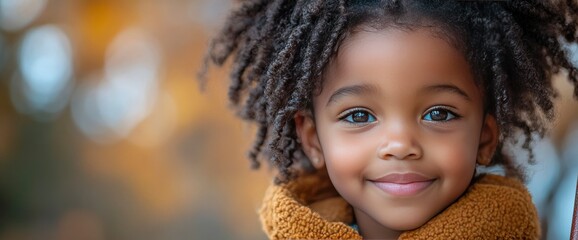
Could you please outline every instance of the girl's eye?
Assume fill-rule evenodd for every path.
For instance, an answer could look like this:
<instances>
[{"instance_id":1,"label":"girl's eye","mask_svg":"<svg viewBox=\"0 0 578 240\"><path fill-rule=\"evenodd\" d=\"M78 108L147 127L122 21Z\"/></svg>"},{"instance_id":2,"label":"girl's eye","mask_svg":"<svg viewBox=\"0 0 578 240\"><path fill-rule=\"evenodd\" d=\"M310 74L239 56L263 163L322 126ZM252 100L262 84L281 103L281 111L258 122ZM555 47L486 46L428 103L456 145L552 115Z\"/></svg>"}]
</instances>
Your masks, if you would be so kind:
<instances>
[{"instance_id":1,"label":"girl's eye","mask_svg":"<svg viewBox=\"0 0 578 240\"><path fill-rule=\"evenodd\" d=\"M347 113L348 114L341 118L340 119L353 124L361 124L375 122L376 118L371 114L367 111L363 110L354 110Z\"/></svg>"},{"instance_id":2,"label":"girl's eye","mask_svg":"<svg viewBox=\"0 0 578 240\"><path fill-rule=\"evenodd\" d=\"M436 108L429 111L424 115L423 119L427 121L439 121L443 122L451 120L457 118L456 114L448 110L441 108Z\"/></svg>"}]
</instances>

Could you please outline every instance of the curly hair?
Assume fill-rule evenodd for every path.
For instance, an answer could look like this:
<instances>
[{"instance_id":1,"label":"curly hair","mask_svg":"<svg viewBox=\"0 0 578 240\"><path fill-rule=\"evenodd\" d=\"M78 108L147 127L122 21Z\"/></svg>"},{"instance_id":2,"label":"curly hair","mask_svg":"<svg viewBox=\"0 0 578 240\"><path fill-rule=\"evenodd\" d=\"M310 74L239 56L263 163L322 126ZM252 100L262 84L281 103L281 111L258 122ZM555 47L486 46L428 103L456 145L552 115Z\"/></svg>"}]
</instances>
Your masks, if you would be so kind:
<instances>
[{"instance_id":1,"label":"curly hair","mask_svg":"<svg viewBox=\"0 0 578 240\"><path fill-rule=\"evenodd\" d=\"M221 32L213 39L205 60L205 68L210 64L221 66L232 56L231 84L227 96L241 118L256 123L258 127L256 139L249 155L253 168L259 168L261 160L269 162L279 170L277 182L285 181L296 175L295 162L307 162L296 134L293 117L298 111L311 109L313 96L320 93L325 68L336 55L341 42L362 27L384 27L413 28L422 24L433 24L458 44L469 62L477 82L485 93L484 106L486 113L495 115L500 131L500 140L490 165L502 165L508 175L524 179L524 173L503 150L505 140L515 141L513 132L520 131L525 138L522 147L529 152L529 163L535 160L530 146L533 132L543 136L554 117L553 100L557 95L552 85L552 76L564 70L574 87L574 97L578 99L578 70L570 61L564 44L576 43L578 36L578 1L573 0L547 1L537 0L515 1L466 1L424 0L420 1L380 0L248 0L241 2L228 18Z\"/></svg>"}]
</instances>

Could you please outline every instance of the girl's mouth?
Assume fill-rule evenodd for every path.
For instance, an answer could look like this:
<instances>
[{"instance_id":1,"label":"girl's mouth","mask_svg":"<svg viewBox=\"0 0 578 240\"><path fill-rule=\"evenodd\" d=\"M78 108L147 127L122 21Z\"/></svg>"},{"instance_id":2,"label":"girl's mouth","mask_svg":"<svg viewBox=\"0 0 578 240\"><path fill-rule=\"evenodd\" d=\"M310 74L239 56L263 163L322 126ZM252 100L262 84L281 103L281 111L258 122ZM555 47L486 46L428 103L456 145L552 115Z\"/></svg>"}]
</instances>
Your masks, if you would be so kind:
<instances>
[{"instance_id":1,"label":"girl's mouth","mask_svg":"<svg viewBox=\"0 0 578 240\"><path fill-rule=\"evenodd\" d=\"M387 193L394 196L411 196L419 193L431 185L436 179L423 176L419 174L413 173L405 173L401 174L396 173L392 174L389 174L385 176L371 181L375 186Z\"/></svg>"}]
</instances>

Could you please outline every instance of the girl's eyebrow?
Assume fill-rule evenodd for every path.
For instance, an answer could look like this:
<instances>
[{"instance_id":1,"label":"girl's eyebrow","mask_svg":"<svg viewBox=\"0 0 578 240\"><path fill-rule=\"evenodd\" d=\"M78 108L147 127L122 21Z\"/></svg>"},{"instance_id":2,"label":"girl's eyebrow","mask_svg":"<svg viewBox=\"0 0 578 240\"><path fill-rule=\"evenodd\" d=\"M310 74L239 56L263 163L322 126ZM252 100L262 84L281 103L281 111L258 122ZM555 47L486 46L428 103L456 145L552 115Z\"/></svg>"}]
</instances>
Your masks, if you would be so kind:
<instances>
[{"instance_id":1,"label":"girl's eyebrow","mask_svg":"<svg viewBox=\"0 0 578 240\"><path fill-rule=\"evenodd\" d=\"M338 101L339 99L349 95L355 95L374 94L378 92L378 88L374 85L370 84L361 84L355 85L347 86L340 88L333 93L329 98L326 106L328 106L332 103ZM424 87L422 91L429 92L448 92L456 94L462 97L466 100L471 102L472 101L468 94L464 91L458 87L452 84L438 84Z\"/></svg>"},{"instance_id":2,"label":"girl's eyebrow","mask_svg":"<svg viewBox=\"0 0 578 240\"><path fill-rule=\"evenodd\" d=\"M467 95L465 91L464 91L458 87L452 84L435 84L437 85L433 85L425 87L424 87L423 91L428 92L448 92L460 95L462 97L466 100L472 102L471 98Z\"/></svg>"},{"instance_id":3,"label":"girl's eyebrow","mask_svg":"<svg viewBox=\"0 0 578 240\"><path fill-rule=\"evenodd\" d=\"M329 98L327 103L326 106L329 106L331 103L335 102L341 98L342 98L349 95L355 95L374 94L378 92L378 88L374 85L370 84L360 84L356 85L347 86L340 88L333 93Z\"/></svg>"}]
</instances>

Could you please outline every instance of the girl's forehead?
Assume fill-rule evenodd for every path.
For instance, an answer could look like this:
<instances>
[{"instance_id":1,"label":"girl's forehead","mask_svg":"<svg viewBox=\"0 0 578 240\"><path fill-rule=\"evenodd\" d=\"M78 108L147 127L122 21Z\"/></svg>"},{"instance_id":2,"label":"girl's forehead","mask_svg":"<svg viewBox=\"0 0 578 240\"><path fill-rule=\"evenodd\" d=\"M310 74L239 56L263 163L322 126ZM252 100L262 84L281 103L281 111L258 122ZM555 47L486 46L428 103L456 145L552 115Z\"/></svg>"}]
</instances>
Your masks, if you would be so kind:
<instances>
[{"instance_id":1,"label":"girl's forehead","mask_svg":"<svg viewBox=\"0 0 578 240\"><path fill-rule=\"evenodd\" d=\"M469 66L463 52L454 47L451 43L444 38L440 37L437 33L428 29L421 28L413 30L407 30L392 28L388 29L371 31L360 31L347 38L340 47L337 55L334 67L338 70L351 70L347 67L360 67L359 64L365 64L369 61L376 60L376 64L398 63L403 64L413 63L413 67L430 68L465 67L461 64L457 66L452 65L458 63L465 63Z\"/></svg>"},{"instance_id":2,"label":"girl's forehead","mask_svg":"<svg viewBox=\"0 0 578 240\"><path fill-rule=\"evenodd\" d=\"M386 29L374 31L360 31L344 41L335 59L328 67L321 96L327 95L345 85L350 85L356 82L369 81L377 82L386 81L396 82L401 80L405 87L421 88L425 84L451 83L471 91L478 91L469 65L463 53L446 40L428 29L416 29L411 31L396 29Z\"/></svg>"}]
</instances>

